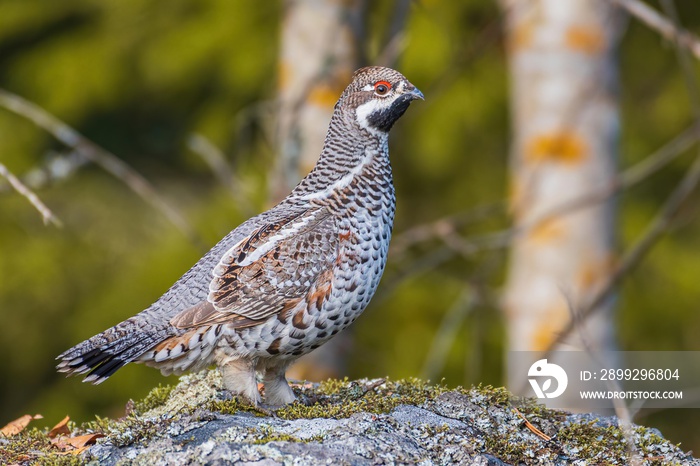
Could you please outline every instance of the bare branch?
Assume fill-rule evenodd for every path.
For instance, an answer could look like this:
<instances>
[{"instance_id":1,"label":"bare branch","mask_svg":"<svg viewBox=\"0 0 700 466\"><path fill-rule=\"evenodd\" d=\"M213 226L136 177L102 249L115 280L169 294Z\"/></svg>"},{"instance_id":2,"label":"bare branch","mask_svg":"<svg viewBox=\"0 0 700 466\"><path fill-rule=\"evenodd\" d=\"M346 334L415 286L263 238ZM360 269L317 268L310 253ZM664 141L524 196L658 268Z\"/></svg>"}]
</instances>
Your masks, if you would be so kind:
<instances>
[{"instance_id":1,"label":"bare branch","mask_svg":"<svg viewBox=\"0 0 700 466\"><path fill-rule=\"evenodd\" d=\"M557 217L571 213L583 208L605 201L611 197L651 176L673 160L700 139L700 123L695 123L658 150L640 162L624 171L605 189L592 191L577 198L563 203L553 208L518 228L514 235L529 231L542 224Z\"/></svg>"},{"instance_id":2,"label":"bare branch","mask_svg":"<svg viewBox=\"0 0 700 466\"><path fill-rule=\"evenodd\" d=\"M224 154L207 138L200 134L193 133L187 139L188 148L201 157L221 184L233 192L232 182L234 177L233 173L226 161Z\"/></svg>"},{"instance_id":3,"label":"bare branch","mask_svg":"<svg viewBox=\"0 0 700 466\"><path fill-rule=\"evenodd\" d=\"M433 380L438 374L442 373L449 351L457 337L459 331L462 324L470 312L474 309L478 299L476 291L467 286L460 295L448 311L444 315L426 356L421 373L426 380Z\"/></svg>"},{"instance_id":4,"label":"bare branch","mask_svg":"<svg viewBox=\"0 0 700 466\"><path fill-rule=\"evenodd\" d=\"M700 38L694 34L684 29L676 27L673 22L646 4L639 0L609 0L614 4L622 8L645 24L659 33L667 40L672 41L677 41L679 45L687 49L698 59L700 59Z\"/></svg>"},{"instance_id":5,"label":"bare branch","mask_svg":"<svg viewBox=\"0 0 700 466\"><path fill-rule=\"evenodd\" d=\"M687 90L689 94L691 107L696 121L700 121L700 91L697 85L697 80L694 71L692 62L686 50L683 46L681 31L682 29L679 16L675 4L672 0L662 0L662 4L664 11L672 21L675 28L673 37L676 47L677 56L683 73Z\"/></svg>"},{"instance_id":6,"label":"bare branch","mask_svg":"<svg viewBox=\"0 0 700 466\"><path fill-rule=\"evenodd\" d=\"M247 198L243 195L238 188L242 185L241 181L237 178L227 161L222 151L217 147L207 138L199 134L192 134L188 137L187 142L189 149L202 158L219 182L230 192L231 196L241 210L248 215L253 215L253 207Z\"/></svg>"},{"instance_id":7,"label":"bare branch","mask_svg":"<svg viewBox=\"0 0 700 466\"><path fill-rule=\"evenodd\" d=\"M594 313L605 300L609 298L612 292L628 273L636 267L654 245L673 223L673 219L687 199L692 193L700 182L700 156L698 156L693 163L680 183L667 199L657 215L652 221L643 235L624 255L618 267L606 281L598 292L581 310L580 319L584 320ZM550 353L572 333L576 324L572 319L563 329L547 350L546 353Z\"/></svg>"},{"instance_id":8,"label":"bare branch","mask_svg":"<svg viewBox=\"0 0 700 466\"><path fill-rule=\"evenodd\" d=\"M123 182L149 204L161 213L195 244L199 245L203 244L199 236L177 210L168 204L148 181L115 155L99 146L39 106L3 89L0 89L0 106L26 118L47 131L64 144L80 152L87 158Z\"/></svg>"},{"instance_id":9,"label":"bare branch","mask_svg":"<svg viewBox=\"0 0 700 466\"><path fill-rule=\"evenodd\" d=\"M466 225L489 217L498 212L504 211L506 202L496 202L478 206L470 210L440 218L432 222L414 226L396 235L391 244L391 254L395 256L405 253L408 248L415 244L427 241L437 237L442 238L454 234L457 229Z\"/></svg>"},{"instance_id":10,"label":"bare branch","mask_svg":"<svg viewBox=\"0 0 700 466\"><path fill-rule=\"evenodd\" d=\"M462 244L454 244L455 230L468 222L480 220L498 211L505 203L488 204L467 212L442 218L430 223L419 225L404 231L393 240L391 253L396 257L403 254L413 245L435 239L441 239L453 250L464 256L471 256L475 253L487 249L498 249L508 247L514 236L523 234L552 219L573 213L579 210L605 201L611 197L643 181L659 171L700 140L700 123L694 123L656 151L636 164L626 169L608 186L583 195L555 206L523 225L462 240Z\"/></svg>"},{"instance_id":11,"label":"bare branch","mask_svg":"<svg viewBox=\"0 0 700 466\"><path fill-rule=\"evenodd\" d=\"M383 42L387 44L374 60L374 63L384 66L394 67L399 57L405 49L407 42L405 34L406 24L412 0L395 0L393 8L392 20L387 34Z\"/></svg>"},{"instance_id":12,"label":"bare branch","mask_svg":"<svg viewBox=\"0 0 700 466\"><path fill-rule=\"evenodd\" d=\"M0 176L4 177L14 189L16 191L30 202L41 215L44 222L44 224L52 223L58 227L62 226L60 221L44 203L40 200L38 196L22 183L15 175L10 172L4 164L0 163Z\"/></svg>"},{"instance_id":13,"label":"bare branch","mask_svg":"<svg viewBox=\"0 0 700 466\"><path fill-rule=\"evenodd\" d=\"M634 407L628 406L624 399L617 398L613 398L612 403L615 413L618 419L618 425L622 433L626 443L630 465L639 465L643 464L640 457L639 452L634 441L633 432L633 416L638 410L640 405ZM598 355L587 334L585 327L585 321L582 317L569 296L567 296L567 302L569 311L580 341L587 355L595 362L597 367L605 367ZM607 388L618 392L622 391L622 386L618 380L613 378L606 381Z\"/></svg>"}]
</instances>

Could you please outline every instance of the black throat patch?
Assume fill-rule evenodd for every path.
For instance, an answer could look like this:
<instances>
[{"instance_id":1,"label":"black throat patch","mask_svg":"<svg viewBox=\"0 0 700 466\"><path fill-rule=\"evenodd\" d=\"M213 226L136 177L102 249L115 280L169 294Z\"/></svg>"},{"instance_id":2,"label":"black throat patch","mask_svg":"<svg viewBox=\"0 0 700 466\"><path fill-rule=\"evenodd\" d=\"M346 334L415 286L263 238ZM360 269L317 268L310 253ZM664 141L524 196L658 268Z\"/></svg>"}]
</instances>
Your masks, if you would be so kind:
<instances>
[{"instance_id":1,"label":"black throat patch","mask_svg":"<svg viewBox=\"0 0 700 466\"><path fill-rule=\"evenodd\" d=\"M373 112L367 116L367 121L371 127L384 132L389 132L393 125L405 112L413 99L410 95L402 95L394 101L390 107L382 110Z\"/></svg>"}]
</instances>

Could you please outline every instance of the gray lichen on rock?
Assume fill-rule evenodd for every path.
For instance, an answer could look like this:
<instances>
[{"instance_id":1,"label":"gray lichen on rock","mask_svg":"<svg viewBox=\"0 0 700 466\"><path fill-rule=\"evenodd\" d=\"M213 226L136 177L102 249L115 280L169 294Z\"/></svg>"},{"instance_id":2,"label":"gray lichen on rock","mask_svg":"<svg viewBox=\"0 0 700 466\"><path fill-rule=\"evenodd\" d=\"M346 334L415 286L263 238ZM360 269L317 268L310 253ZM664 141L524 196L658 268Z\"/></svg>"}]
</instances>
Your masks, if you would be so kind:
<instances>
[{"instance_id":1,"label":"gray lichen on rock","mask_svg":"<svg viewBox=\"0 0 700 466\"><path fill-rule=\"evenodd\" d=\"M239 404L223 391L218 371L206 371L201 373L182 377L176 386L155 388L142 402L133 403L127 416L118 420L101 420L81 426L84 431L100 431L107 435L80 456L80 462L103 465L141 464L147 465L224 464L288 465L341 464L476 464L481 465L532 464L554 465L629 464L633 456L643 465L700 465L699 461L664 439L657 430L632 425L625 435L614 417L598 419L592 416L549 410L530 400L517 399L501 388L481 387L450 389L416 380L394 381L376 380L342 381L332 380L320 384L295 386L295 393L311 405L297 403L277 411L274 415ZM49 454L41 462L49 464L76 464ZM523 417L552 439L545 440L526 427Z\"/></svg>"}]
</instances>

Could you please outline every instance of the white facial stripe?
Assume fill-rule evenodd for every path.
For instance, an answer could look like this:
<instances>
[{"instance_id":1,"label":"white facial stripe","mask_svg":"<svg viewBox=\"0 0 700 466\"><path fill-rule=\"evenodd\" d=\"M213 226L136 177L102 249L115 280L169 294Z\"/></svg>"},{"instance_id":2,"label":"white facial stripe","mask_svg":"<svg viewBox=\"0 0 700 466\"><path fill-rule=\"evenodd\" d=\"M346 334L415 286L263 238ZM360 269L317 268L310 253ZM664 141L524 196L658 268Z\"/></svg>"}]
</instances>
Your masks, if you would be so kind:
<instances>
[{"instance_id":1,"label":"white facial stripe","mask_svg":"<svg viewBox=\"0 0 700 466\"><path fill-rule=\"evenodd\" d=\"M360 90L364 91L373 91L374 89L374 85L370 84L367 85Z\"/></svg>"},{"instance_id":2,"label":"white facial stripe","mask_svg":"<svg viewBox=\"0 0 700 466\"><path fill-rule=\"evenodd\" d=\"M372 99L356 108L356 120L360 126L375 135L386 134L370 126L368 120L368 116L374 112L381 111L390 107L394 99Z\"/></svg>"}]
</instances>

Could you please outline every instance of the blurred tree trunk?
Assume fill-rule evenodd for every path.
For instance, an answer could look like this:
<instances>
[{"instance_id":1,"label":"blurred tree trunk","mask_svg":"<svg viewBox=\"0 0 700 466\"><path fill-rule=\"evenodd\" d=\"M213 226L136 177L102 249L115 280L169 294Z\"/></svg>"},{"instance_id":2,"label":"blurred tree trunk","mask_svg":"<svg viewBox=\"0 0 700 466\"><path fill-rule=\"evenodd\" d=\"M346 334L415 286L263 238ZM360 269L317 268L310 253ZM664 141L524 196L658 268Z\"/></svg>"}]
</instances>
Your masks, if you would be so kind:
<instances>
[{"instance_id":1,"label":"blurred tree trunk","mask_svg":"<svg viewBox=\"0 0 700 466\"><path fill-rule=\"evenodd\" d=\"M616 49L621 27L617 11L605 0L500 0L506 16L507 37L512 97L512 116L514 136L511 157L511 184L510 203L515 227L524 228L513 240L504 299L507 327L508 351L541 351L550 346L571 318L571 310L583 306L601 286L615 263L615 202L611 199L538 222L539 218L567 202L608 187L615 177L619 126L617 94L618 79ZM559 348L564 349L583 349L579 336L583 334L591 347L602 350L616 348L612 298L604 302L595 314ZM522 387L527 381L514 380L509 368L508 381L511 387Z\"/></svg>"},{"instance_id":2,"label":"blurred tree trunk","mask_svg":"<svg viewBox=\"0 0 700 466\"><path fill-rule=\"evenodd\" d=\"M349 82L359 62L361 36L363 32L363 14L366 0L291 0L286 2L281 34L281 52L279 68L279 94L280 108L278 124L278 164L275 181L272 186L272 194L276 201L283 198L314 166L319 156L335 102Z\"/></svg>"},{"instance_id":3,"label":"blurred tree trunk","mask_svg":"<svg viewBox=\"0 0 700 466\"><path fill-rule=\"evenodd\" d=\"M349 81L360 60L360 43L364 35L364 20L365 0L290 0L285 3L285 11L282 24L279 72L279 94L280 108L277 129L277 142L278 162L271 186L271 196L275 202L281 200L314 166L320 154L335 103ZM343 370L343 355L350 344L349 331L344 331L320 349L301 359L289 373L292 378L317 380L339 375Z\"/></svg>"}]
</instances>

